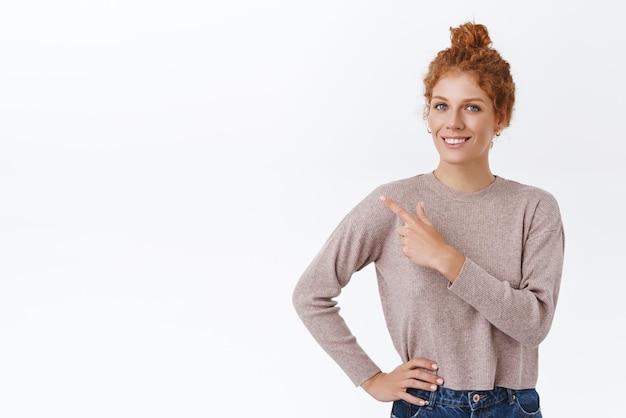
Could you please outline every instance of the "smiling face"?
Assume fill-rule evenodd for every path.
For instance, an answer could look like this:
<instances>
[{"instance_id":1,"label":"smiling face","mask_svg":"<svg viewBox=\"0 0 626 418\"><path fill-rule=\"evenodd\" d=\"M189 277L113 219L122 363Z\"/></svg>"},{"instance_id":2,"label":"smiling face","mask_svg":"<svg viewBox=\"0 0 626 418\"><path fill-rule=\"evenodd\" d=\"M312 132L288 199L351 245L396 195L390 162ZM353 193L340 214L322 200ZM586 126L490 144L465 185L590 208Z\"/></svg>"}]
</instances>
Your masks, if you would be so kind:
<instances>
[{"instance_id":1,"label":"smiling face","mask_svg":"<svg viewBox=\"0 0 626 418\"><path fill-rule=\"evenodd\" d=\"M494 110L492 101L484 90L479 87L472 75L465 73L452 73L441 78L434 86L428 112L428 123L432 131L432 136L437 150L440 156L440 168L449 165L461 165L467 168L489 170L488 157L494 134L500 129Z\"/></svg>"}]
</instances>

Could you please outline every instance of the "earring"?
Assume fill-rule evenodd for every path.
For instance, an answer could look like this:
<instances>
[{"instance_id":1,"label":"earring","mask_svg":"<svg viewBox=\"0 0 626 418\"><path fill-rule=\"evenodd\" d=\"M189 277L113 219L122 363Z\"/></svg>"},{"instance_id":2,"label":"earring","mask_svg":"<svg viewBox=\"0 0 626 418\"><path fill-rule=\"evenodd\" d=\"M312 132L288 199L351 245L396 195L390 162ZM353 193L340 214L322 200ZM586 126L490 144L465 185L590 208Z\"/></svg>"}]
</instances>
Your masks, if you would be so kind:
<instances>
[{"instance_id":1,"label":"earring","mask_svg":"<svg viewBox=\"0 0 626 418\"><path fill-rule=\"evenodd\" d=\"M431 127L429 126L427 126L427 131L428 133L432 133Z\"/></svg>"},{"instance_id":2,"label":"earring","mask_svg":"<svg viewBox=\"0 0 626 418\"><path fill-rule=\"evenodd\" d=\"M495 136L499 137L501 133L501 131L499 130L495 132Z\"/></svg>"}]
</instances>

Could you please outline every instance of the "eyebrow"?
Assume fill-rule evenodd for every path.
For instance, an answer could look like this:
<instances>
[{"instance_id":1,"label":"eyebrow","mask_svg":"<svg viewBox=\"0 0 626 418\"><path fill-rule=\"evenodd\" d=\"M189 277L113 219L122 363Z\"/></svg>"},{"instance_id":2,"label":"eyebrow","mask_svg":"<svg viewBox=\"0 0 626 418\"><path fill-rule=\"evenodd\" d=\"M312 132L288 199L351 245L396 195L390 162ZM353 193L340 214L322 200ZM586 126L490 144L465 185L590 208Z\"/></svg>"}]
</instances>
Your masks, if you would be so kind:
<instances>
[{"instance_id":1,"label":"eyebrow","mask_svg":"<svg viewBox=\"0 0 626 418\"><path fill-rule=\"evenodd\" d=\"M470 98L462 100L464 103L480 101L480 102L487 103L481 98L475 97L477 98ZM448 101L450 100L442 96L433 96L431 100L437 99L439 100Z\"/></svg>"}]
</instances>

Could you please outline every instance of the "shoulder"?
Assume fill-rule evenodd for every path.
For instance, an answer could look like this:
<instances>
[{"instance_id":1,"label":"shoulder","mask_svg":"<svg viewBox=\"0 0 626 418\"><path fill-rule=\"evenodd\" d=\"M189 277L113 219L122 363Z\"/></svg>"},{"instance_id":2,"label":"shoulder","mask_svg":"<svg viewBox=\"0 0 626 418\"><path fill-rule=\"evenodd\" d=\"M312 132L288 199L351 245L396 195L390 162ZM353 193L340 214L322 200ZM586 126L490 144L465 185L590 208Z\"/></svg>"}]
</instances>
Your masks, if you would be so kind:
<instances>
[{"instance_id":1,"label":"shoulder","mask_svg":"<svg viewBox=\"0 0 626 418\"><path fill-rule=\"evenodd\" d=\"M419 174L414 176L396 180L382 184L373 191L371 195L375 195L378 197L384 195L393 199L396 201L400 202L409 196L413 196L418 192L426 188L428 183L426 174Z\"/></svg>"},{"instance_id":2,"label":"shoulder","mask_svg":"<svg viewBox=\"0 0 626 418\"><path fill-rule=\"evenodd\" d=\"M532 185L521 183L516 181L503 178L500 177L502 188L501 186L501 191L522 198L532 201L542 202L546 204L556 205L558 208L558 203L554 195L545 189Z\"/></svg>"},{"instance_id":3,"label":"shoulder","mask_svg":"<svg viewBox=\"0 0 626 418\"><path fill-rule=\"evenodd\" d=\"M380 184L372 190L350 211L347 217L354 224L378 230L382 224L387 228L394 225L395 214L384 205L380 200L380 196L386 196L401 204L405 205L415 199L416 192L423 188L423 180L422 175L417 175L412 177L396 180Z\"/></svg>"},{"instance_id":4,"label":"shoulder","mask_svg":"<svg viewBox=\"0 0 626 418\"><path fill-rule=\"evenodd\" d=\"M532 185L520 183L512 180L502 179L502 190L508 198L516 200L517 204L525 208L526 217L535 225L542 225L548 229L556 229L562 227L561 222L561 215L558 201L552 193L540 187Z\"/></svg>"}]
</instances>

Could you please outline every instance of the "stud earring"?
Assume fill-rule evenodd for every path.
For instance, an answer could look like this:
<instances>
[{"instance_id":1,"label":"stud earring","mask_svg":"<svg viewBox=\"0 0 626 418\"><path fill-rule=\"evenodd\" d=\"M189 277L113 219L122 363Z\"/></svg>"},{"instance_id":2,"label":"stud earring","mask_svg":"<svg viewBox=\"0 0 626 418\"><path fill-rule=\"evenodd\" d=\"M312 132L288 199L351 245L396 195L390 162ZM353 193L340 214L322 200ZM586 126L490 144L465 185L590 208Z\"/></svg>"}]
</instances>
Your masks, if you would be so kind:
<instances>
[{"instance_id":1,"label":"stud earring","mask_svg":"<svg viewBox=\"0 0 626 418\"><path fill-rule=\"evenodd\" d=\"M429 126L427 126L427 131L428 133L432 133L431 127Z\"/></svg>"}]
</instances>

